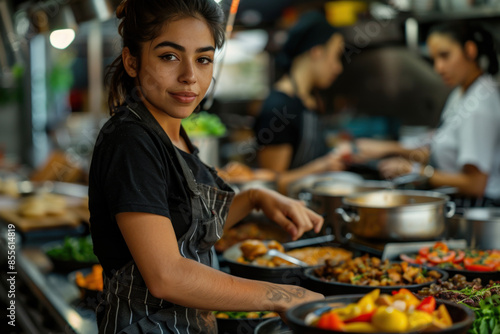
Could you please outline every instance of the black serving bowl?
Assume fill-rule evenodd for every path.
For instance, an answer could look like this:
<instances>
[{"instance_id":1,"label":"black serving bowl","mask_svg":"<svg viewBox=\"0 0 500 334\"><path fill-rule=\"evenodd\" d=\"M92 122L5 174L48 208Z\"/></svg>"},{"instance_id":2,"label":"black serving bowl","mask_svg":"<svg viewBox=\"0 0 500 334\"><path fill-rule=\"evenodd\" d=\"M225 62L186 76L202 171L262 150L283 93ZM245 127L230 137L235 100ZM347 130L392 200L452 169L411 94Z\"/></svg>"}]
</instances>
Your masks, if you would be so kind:
<instances>
[{"instance_id":1,"label":"black serving bowl","mask_svg":"<svg viewBox=\"0 0 500 334\"><path fill-rule=\"evenodd\" d=\"M280 319L282 318L273 318L265 321L259 324L255 329L254 333L257 334L291 334L293 333L291 329ZM237 332L235 332L231 334L237 334Z\"/></svg>"},{"instance_id":2,"label":"black serving bowl","mask_svg":"<svg viewBox=\"0 0 500 334\"><path fill-rule=\"evenodd\" d=\"M365 295L359 294L357 295L352 295L334 296L328 297L323 300L301 304L291 308L287 311L286 315L289 327L297 334L329 334L336 333L340 334L345 332L326 330L307 325L304 320L308 314L318 309L326 306L341 307L351 303L355 303ZM436 300L438 306L444 303L453 321L453 325L446 329L440 331L440 333L453 334L466 334L468 330L475 318L472 310L465 306L441 300ZM421 332L411 331L404 334L416 334ZM377 332L377 334L387 334L384 332Z\"/></svg>"},{"instance_id":3,"label":"black serving bowl","mask_svg":"<svg viewBox=\"0 0 500 334\"><path fill-rule=\"evenodd\" d=\"M216 318L218 330L218 334L235 334L254 333L255 328L259 325L266 321L276 319L281 319L278 317L273 317L271 318L258 318L250 319L246 318L240 319L232 319Z\"/></svg>"},{"instance_id":4,"label":"black serving bowl","mask_svg":"<svg viewBox=\"0 0 500 334\"><path fill-rule=\"evenodd\" d=\"M241 263L237 261L242 254L240 249L241 241L227 249L223 254L223 258L232 275L252 279L282 284L288 284L302 286L307 279L304 273L305 269L319 267L317 266L311 266L305 267L291 266L267 267ZM310 245L308 246L317 247L325 246L340 247L336 244L322 244L320 245Z\"/></svg>"},{"instance_id":5,"label":"black serving bowl","mask_svg":"<svg viewBox=\"0 0 500 334\"><path fill-rule=\"evenodd\" d=\"M326 296L337 295L366 294L375 289L380 289L380 293L390 294L394 291L404 288L414 292L418 291L424 287L430 286L432 283L436 283L437 279L426 283L406 285L388 286L372 286L348 284L349 283L333 282L327 281L318 277L314 273L314 268L307 268L304 272L306 279L303 284L303 287L322 294ZM440 280L446 281L449 276L447 272L443 270L435 268L430 268L423 266L428 270L435 270L441 274ZM411 265L415 267L419 265Z\"/></svg>"},{"instance_id":6,"label":"black serving bowl","mask_svg":"<svg viewBox=\"0 0 500 334\"><path fill-rule=\"evenodd\" d=\"M448 269L444 268L440 269L448 273L450 278L456 275L461 275L465 277L467 281L471 281L476 278L480 278L483 285L484 284L488 284L490 280L495 281L500 281L500 271L490 271L492 272L478 271L463 270L455 269ZM428 267L433 269L436 267Z\"/></svg>"},{"instance_id":7,"label":"black serving bowl","mask_svg":"<svg viewBox=\"0 0 500 334\"><path fill-rule=\"evenodd\" d=\"M424 264L426 266L431 269L438 268L448 273L450 278L456 275L461 275L465 277L467 281L472 281L473 279L480 278L482 283L485 284L489 283L490 280L495 281L500 281L500 271L474 271L463 269L444 268L440 268L436 266L432 266ZM418 255L414 253L413 254L409 254L406 256L413 257Z\"/></svg>"}]
</instances>

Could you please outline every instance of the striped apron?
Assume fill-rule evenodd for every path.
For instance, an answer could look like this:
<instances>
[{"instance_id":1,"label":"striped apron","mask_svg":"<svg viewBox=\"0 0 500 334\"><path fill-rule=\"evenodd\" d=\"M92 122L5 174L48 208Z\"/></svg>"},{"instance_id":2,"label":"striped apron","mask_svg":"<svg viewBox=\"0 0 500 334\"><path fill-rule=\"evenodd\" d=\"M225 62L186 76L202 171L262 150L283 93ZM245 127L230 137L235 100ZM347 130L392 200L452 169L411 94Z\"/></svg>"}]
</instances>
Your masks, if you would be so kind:
<instances>
[{"instance_id":1,"label":"striped apron","mask_svg":"<svg viewBox=\"0 0 500 334\"><path fill-rule=\"evenodd\" d=\"M104 277L104 294L101 305L97 307L97 316L99 332L103 334L116 333L130 334L149 333L174 333L178 334L191 333L217 333L216 321L214 315L209 311L184 307L152 296L147 287L135 263L132 261L116 272L111 278ZM140 120L160 134L162 139L169 149L170 157L177 159L182 169L191 197L192 223L187 233L178 239L178 245L180 253L183 257L211 266L213 259L213 245L222 236L223 228L234 193L228 185L218 177L214 169L207 166L213 176L218 187L213 187L203 184L197 184L192 172L185 161L161 127L142 104L133 109L128 108Z\"/></svg>"}]
</instances>

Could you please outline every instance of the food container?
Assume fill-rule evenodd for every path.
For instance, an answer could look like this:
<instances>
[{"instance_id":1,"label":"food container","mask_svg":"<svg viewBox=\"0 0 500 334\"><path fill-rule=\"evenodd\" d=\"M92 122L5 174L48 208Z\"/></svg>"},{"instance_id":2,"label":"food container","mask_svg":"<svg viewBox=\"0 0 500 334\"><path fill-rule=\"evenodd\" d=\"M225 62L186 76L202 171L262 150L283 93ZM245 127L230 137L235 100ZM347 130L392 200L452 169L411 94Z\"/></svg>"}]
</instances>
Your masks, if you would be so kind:
<instances>
[{"instance_id":1,"label":"food container","mask_svg":"<svg viewBox=\"0 0 500 334\"><path fill-rule=\"evenodd\" d=\"M301 286L305 282L306 278L304 271L307 268L312 268L316 266L303 267L293 266L267 267L254 265L238 262L238 258L240 258L242 254L240 247L241 243L237 243L223 252L223 259L228 267L232 275L252 279L282 284L289 284ZM317 247L326 246L338 247L338 245L330 243L319 243L311 246ZM302 246L284 248L288 250L302 248ZM296 244L303 240L292 242L289 244Z\"/></svg>"},{"instance_id":2,"label":"food container","mask_svg":"<svg viewBox=\"0 0 500 334\"><path fill-rule=\"evenodd\" d=\"M460 224L465 227L465 238L469 247L475 249L500 249L500 208L471 208L465 210L462 217L460 218Z\"/></svg>"},{"instance_id":3,"label":"food container","mask_svg":"<svg viewBox=\"0 0 500 334\"><path fill-rule=\"evenodd\" d=\"M347 224L347 229L355 236L366 239L374 239L388 241L434 240L442 236L446 226L446 218L453 217L455 210L455 204L449 201L449 196L438 192L407 190L382 190L373 192L346 196L343 200L343 207L336 210Z\"/></svg>"},{"instance_id":4,"label":"food container","mask_svg":"<svg viewBox=\"0 0 500 334\"><path fill-rule=\"evenodd\" d=\"M343 231L340 217L336 213L336 209L341 207L343 198L348 195L386 189L389 187L389 183L382 181L370 181L356 182L332 180L328 181L321 181L316 183L301 193L300 198L306 201L311 209L325 217L324 225L322 230L322 234L333 234L340 243L344 240L345 231Z\"/></svg>"},{"instance_id":5,"label":"food container","mask_svg":"<svg viewBox=\"0 0 500 334\"><path fill-rule=\"evenodd\" d=\"M321 308L328 306L342 307L348 304L357 302L364 295L349 295L328 297L322 300L301 304L291 308L287 311L286 316L288 320L288 326L292 329L294 334L319 334L346 333L332 330L325 330L307 325L305 321L305 317L312 312ZM453 321L453 325L451 327L441 330L440 333L455 334L466 334L474 319L474 312L465 306L444 301L438 300L437 305L445 304L448 311ZM407 334L414 334L422 332L404 332Z\"/></svg>"},{"instance_id":6,"label":"food container","mask_svg":"<svg viewBox=\"0 0 500 334\"><path fill-rule=\"evenodd\" d=\"M396 291L402 288L404 288L415 292L436 282L436 280L420 284L390 286L379 286L357 285L346 283L326 281L316 276L314 272L315 268L309 268L305 270L305 275L307 278L303 286L306 288L316 292L324 294L326 296L337 295L360 294L366 294L370 292L375 288L380 289L381 293L391 294L392 291ZM449 276L447 272L443 270L435 268L427 268L425 269L437 271L441 274L440 280L446 280Z\"/></svg>"}]
</instances>

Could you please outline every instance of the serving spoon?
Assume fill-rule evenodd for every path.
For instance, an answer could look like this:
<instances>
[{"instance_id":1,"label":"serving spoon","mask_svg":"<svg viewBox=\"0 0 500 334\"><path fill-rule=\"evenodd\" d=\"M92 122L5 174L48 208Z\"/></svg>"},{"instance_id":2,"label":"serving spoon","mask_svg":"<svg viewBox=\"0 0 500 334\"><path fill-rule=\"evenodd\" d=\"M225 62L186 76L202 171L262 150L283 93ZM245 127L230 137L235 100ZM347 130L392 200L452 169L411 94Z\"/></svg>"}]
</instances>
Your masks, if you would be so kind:
<instances>
[{"instance_id":1,"label":"serving spoon","mask_svg":"<svg viewBox=\"0 0 500 334\"><path fill-rule=\"evenodd\" d=\"M296 258L281 252L276 249L268 249L268 251L263 255L266 255L280 258L289 262L297 265L303 267L309 267L310 265L305 262L300 260Z\"/></svg>"}]
</instances>

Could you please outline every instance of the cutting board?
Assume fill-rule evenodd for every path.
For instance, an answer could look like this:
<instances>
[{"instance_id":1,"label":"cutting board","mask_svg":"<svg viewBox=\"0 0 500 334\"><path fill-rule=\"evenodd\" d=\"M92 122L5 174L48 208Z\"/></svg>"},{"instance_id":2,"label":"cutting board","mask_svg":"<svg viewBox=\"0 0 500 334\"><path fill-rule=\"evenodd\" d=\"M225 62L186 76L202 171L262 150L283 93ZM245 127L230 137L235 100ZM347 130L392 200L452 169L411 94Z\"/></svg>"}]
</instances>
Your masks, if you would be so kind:
<instances>
[{"instance_id":1,"label":"cutting board","mask_svg":"<svg viewBox=\"0 0 500 334\"><path fill-rule=\"evenodd\" d=\"M76 227L81 224L81 219L69 209L64 214L55 216L46 216L38 218L30 218L22 216L18 213L17 209L6 209L0 211L0 219L7 223L11 223L15 225L17 229L22 232L26 232L34 230L47 229L65 227Z\"/></svg>"}]
</instances>

